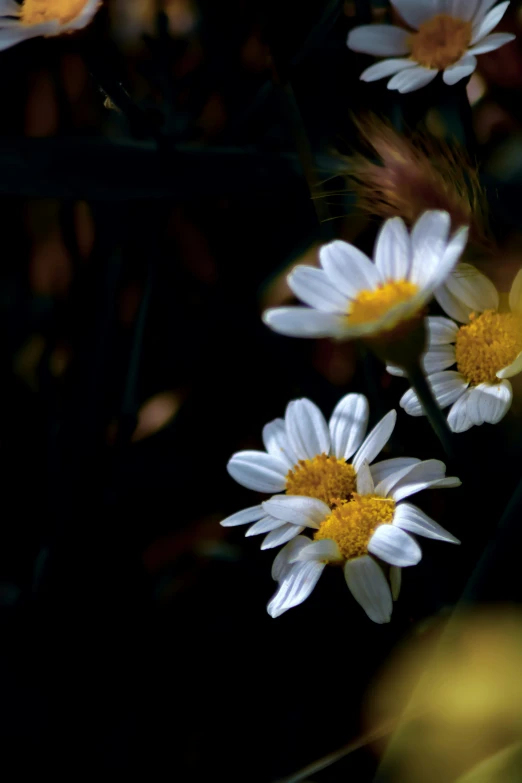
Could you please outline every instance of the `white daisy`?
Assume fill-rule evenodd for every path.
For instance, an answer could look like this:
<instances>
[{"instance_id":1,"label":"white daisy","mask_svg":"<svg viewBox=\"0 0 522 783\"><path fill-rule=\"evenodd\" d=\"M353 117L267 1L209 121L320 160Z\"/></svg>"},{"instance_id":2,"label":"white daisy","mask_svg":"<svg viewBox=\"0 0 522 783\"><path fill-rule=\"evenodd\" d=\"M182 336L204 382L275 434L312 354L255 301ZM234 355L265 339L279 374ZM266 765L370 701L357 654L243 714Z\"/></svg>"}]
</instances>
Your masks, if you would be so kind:
<instances>
[{"instance_id":1,"label":"white daisy","mask_svg":"<svg viewBox=\"0 0 522 783\"><path fill-rule=\"evenodd\" d=\"M450 215L443 211L427 211L417 220L410 235L400 217L391 218L384 223L376 241L374 262L354 246L343 241L336 240L322 247L319 253L321 269L302 265L296 267L288 277L288 283L294 294L309 307L284 307L269 309L262 318L269 327L282 334L301 337L333 337L339 339L370 337L387 333L418 315L426 303L454 268L466 244L468 228L461 228L450 238Z\"/></svg>"},{"instance_id":2,"label":"white daisy","mask_svg":"<svg viewBox=\"0 0 522 783\"><path fill-rule=\"evenodd\" d=\"M244 487L263 493L286 493L234 514L221 522L225 527L254 523L247 531L246 536L267 533L261 548L267 549L282 545L302 532L305 527L317 528L325 512L350 498L356 488L357 474L363 462L372 463L388 441L395 426L396 412L390 410L365 438L369 413L367 400L363 395L351 393L342 398L334 410L328 424L317 406L308 399L295 400L288 404L284 419L276 419L263 428L263 441L267 451L244 451L234 454L227 466L229 474ZM406 457L385 460L370 466L374 481L379 482L392 472L411 467L419 463L418 459ZM442 471L437 479L444 477Z\"/></svg>"},{"instance_id":3,"label":"white daisy","mask_svg":"<svg viewBox=\"0 0 522 783\"><path fill-rule=\"evenodd\" d=\"M55 36L81 29L90 23L95 14L101 5L101 0L22 0L21 5L13 0L0 0L0 50L4 50L27 39L40 36Z\"/></svg>"},{"instance_id":4,"label":"white daisy","mask_svg":"<svg viewBox=\"0 0 522 783\"><path fill-rule=\"evenodd\" d=\"M492 51L513 40L516 36L506 33L491 33L502 18L510 2L502 2L493 8L495 0L390 0L412 31L389 25L365 25L353 29L348 36L348 47L355 51L377 56L391 57L367 68L359 77L364 81L370 82L392 75L387 87L403 93L414 91L430 83L439 71L443 71L443 81L450 86L468 76L475 70L477 63L475 55Z\"/></svg>"},{"instance_id":5,"label":"white daisy","mask_svg":"<svg viewBox=\"0 0 522 783\"><path fill-rule=\"evenodd\" d=\"M451 405L447 423L454 432L463 432L475 425L498 423L509 410L512 400L512 387L507 379L522 371L522 270L515 276L509 296L510 312L499 312L499 295L491 281L470 264L459 264L444 286L435 293L435 297L446 313L464 325L443 317L430 317L426 319L428 336L427 352L423 357L423 365L435 397L441 409ZM414 390L410 389L403 396L400 403L406 412L414 416L424 415L424 411ZM388 371L395 375L404 375L398 367L388 366Z\"/></svg>"},{"instance_id":6,"label":"white daisy","mask_svg":"<svg viewBox=\"0 0 522 783\"><path fill-rule=\"evenodd\" d=\"M409 533L459 544L457 539L413 504L401 502L413 494L429 487L457 487L462 482L456 477L440 478L446 467L437 460L427 460L393 472L376 482L367 464L361 465L357 477L357 490L349 501L331 510L325 506L323 520L317 525L313 543L307 536L297 536L278 553L273 563L272 576L280 585L267 607L270 616L276 617L302 602L310 595L326 565L342 565L349 590L371 620L377 623L390 622L392 610L392 600L398 597L402 568L417 564L421 558L421 549ZM388 566L391 589L384 571Z\"/></svg>"}]
</instances>

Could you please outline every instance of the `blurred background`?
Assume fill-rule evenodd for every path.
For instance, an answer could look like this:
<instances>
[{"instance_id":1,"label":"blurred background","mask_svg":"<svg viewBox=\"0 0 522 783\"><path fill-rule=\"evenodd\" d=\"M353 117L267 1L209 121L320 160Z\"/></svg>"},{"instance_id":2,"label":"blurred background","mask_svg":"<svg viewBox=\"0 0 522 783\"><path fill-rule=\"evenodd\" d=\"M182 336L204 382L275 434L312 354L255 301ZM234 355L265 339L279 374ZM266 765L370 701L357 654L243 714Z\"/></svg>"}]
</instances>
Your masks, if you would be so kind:
<instances>
[{"instance_id":1,"label":"blurred background","mask_svg":"<svg viewBox=\"0 0 522 783\"><path fill-rule=\"evenodd\" d=\"M463 590L473 614L470 634L481 649L507 650L513 676L519 658L517 605L522 597L518 568L520 497L492 546L491 539L520 476L522 388L518 377L512 409L500 426L476 428L459 436L458 490L420 495L417 504L463 540L460 548L423 540L423 562L404 574L403 591L390 626L374 626L356 605L336 569L328 569L310 600L274 621L265 610L275 588L269 573L274 552L260 552L258 539L244 539L244 529L221 529L219 520L257 501L226 474L226 462L235 450L261 447L261 428L296 397L309 396L328 414L346 391L364 392L371 402L371 426L397 403L406 386L359 346L284 338L268 331L259 317L265 307L292 301L284 276L297 261L315 263L318 244L339 236L370 252L382 215L355 186L356 155L383 166L364 121L373 111L404 139L417 132L461 150L443 175L461 165L468 185L478 162L482 196L473 260L506 292L522 261L522 50L519 40L481 57L469 84L445 87L439 77L428 87L404 97L386 90L385 81L365 85L357 77L372 59L347 50L345 37L355 24L394 20L387 3L285 0L106 0L90 28L75 36L33 40L1 53L0 224L4 245L0 270L0 452L3 504L0 538L0 735L4 770L77 775L133 772L148 780L274 782L367 733L392 715L389 682L410 684L403 672L412 650L437 642ZM415 735L407 753L430 759L433 779L420 768L390 772L387 781L451 780L519 738L520 696L504 721L496 722L488 694L510 687L493 676L481 713L496 726L493 738L438 769L447 734L423 756L429 732ZM388 456L443 457L425 419L411 419L401 411ZM303 781L372 780L384 747L378 742L363 747ZM482 606L509 603L514 613L499 631L480 621ZM521 34L522 2L515 1L498 29ZM492 668L506 672L501 653Z\"/></svg>"}]
</instances>

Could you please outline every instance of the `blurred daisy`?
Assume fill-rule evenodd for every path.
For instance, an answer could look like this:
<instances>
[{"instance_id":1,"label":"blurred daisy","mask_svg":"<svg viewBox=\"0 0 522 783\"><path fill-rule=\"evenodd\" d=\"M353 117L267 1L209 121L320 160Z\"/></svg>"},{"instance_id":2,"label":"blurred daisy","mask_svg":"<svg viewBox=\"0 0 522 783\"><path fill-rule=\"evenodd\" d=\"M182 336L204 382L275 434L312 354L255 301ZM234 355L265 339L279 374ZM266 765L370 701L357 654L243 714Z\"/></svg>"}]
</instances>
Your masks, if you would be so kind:
<instances>
[{"instance_id":1,"label":"blurred daisy","mask_svg":"<svg viewBox=\"0 0 522 783\"><path fill-rule=\"evenodd\" d=\"M308 399L295 400L288 404L284 419L276 419L263 428L263 440L266 451L244 451L234 454L227 466L229 474L240 484L255 491L266 493L286 493L234 514L221 522L224 527L255 523L247 530L246 536L267 533L261 548L266 549L282 545L302 532L305 527L317 528L327 511L348 500L356 489L357 475L363 462L372 463L389 440L395 425L396 411L390 411L365 438L369 413L367 400L363 395L351 393L343 397L334 410L328 424L317 406ZM391 472L410 467L418 463L417 459L406 457L385 460L370 466L373 479L379 482Z\"/></svg>"},{"instance_id":2,"label":"blurred daisy","mask_svg":"<svg viewBox=\"0 0 522 783\"><path fill-rule=\"evenodd\" d=\"M385 222L376 241L374 262L354 246L343 241L336 240L322 247L319 254L322 269L301 265L297 266L288 277L288 283L294 294L309 307L281 307L270 309L264 313L263 319L268 326L281 334L300 337L333 337L339 339L374 336L389 332L419 315L426 303L454 268L466 244L468 229L463 227L450 237L450 216L446 211L426 211L416 222L410 235L401 218L395 217Z\"/></svg>"},{"instance_id":3,"label":"blurred daisy","mask_svg":"<svg viewBox=\"0 0 522 783\"><path fill-rule=\"evenodd\" d=\"M499 312L499 295L491 281L470 264L460 264L444 286L434 294L447 314L464 325L443 317L427 317L428 344L423 363L428 381L441 408L451 405L447 422L454 432L464 432L474 425L498 423L509 410L512 400L512 387L507 379L522 371L522 270L515 276L509 296L510 312ZM409 415L421 416L424 412L415 392L411 388L403 395L400 404ZM395 375L404 375L400 369L388 365L388 371ZM457 369L449 370L454 364Z\"/></svg>"},{"instance_id":4,"label":"blurred daisy","mask_svg":"<svg viewBox=\"0 0 522 783\"><path fill-rule=\"evenodd\" d=\"M414 505L401 501L417 492L430 487L455 487L460 485L460 479L453 477L443 478L445 465L436 460L427 460L390 473L376 483L367 464L363 463L358 472L356 490L349 501L331 510L325 506L323 518L317 526L313 541L305 536L299 535L287 544L277 555L273 563L272 576L280 585L268 605L268 612L273 618L303 602L312 592L326 565L342 565L348 588L371 620L377 623L390 622L392 610L392 598L397 598L400 587L401 568L418 564L422 556L420 547L410 533L459 544L457 539ZM383 570L389 566L389 583Z\"/></svg>"},{"instance_id":5,"label":"blurred daisy","mask_svg":"<svg viewBox=\"0 0 522 783\"><path fill-rule=\"evenodd\" d=\"M40 36L55 36L78 30L88 25L101 5L101 0L23 0L21 5L13 0L0 0L0 50L6 49L27 39Z\"/></svg>"},{"instance_id":6,"label":"blurred daisy","mask_svg":"<svg viewBox=\"0 0 522 783\"><path fill-rule=\"evenodd\" d=\"M511 41L516 37L512 34L491 32L501 20L510 2L501 3L492 8L496 0L391 0L393 5L412 31L389 25L365 25L353 29L348 36L348 47L355 51L377 56L391 57L367 68L359 77L364 81L370 82L392 75L387 87L403 93L414 91L430 83L439 71L443 71L443 81L450 86L468 76L475 70L477 63L475 55L492 51Z\"/></svg>"}]
</instances>

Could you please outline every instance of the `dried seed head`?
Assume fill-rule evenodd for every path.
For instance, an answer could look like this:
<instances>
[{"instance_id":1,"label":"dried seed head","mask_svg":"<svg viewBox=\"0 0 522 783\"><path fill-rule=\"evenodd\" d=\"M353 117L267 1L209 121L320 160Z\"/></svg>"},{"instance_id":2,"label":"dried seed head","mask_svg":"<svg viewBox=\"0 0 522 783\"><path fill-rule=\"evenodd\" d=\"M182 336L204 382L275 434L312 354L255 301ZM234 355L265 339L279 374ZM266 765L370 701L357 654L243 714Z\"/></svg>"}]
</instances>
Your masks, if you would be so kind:
<instances>
[{"instance_id":1,"label":"dried seed head","mask_svg":"<svg viewBox=\"0 0 522 783\"><path fill-rule=\"evenodd\" d=\"M410 227L425 210L442 209L450 213L453 230L465 225L470 226L470 241L484 250L491 251L494 245L487 226L487 201L479 179L477 169L471 164L465 151L457 145L418 131L409 138L401 135L390 125L374 116L356 122L362 138L368 146L369 154L360 154L347 158L346 178L349 190L355 193L360 208L367 213L383 218L400 216Z\"/></svg>"}]
</instances>

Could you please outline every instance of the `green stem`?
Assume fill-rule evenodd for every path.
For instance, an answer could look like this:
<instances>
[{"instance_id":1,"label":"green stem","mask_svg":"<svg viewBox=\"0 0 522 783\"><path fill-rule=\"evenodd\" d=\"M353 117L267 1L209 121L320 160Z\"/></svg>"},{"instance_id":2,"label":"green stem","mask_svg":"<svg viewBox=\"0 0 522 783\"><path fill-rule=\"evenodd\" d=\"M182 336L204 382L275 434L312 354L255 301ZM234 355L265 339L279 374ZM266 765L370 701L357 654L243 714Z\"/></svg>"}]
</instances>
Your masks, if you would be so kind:
<instances>
[{"instance_id":1,"label":"green stem","mask_svg":"<svg viewBox=\"0 0 522 783\"><path fill-rule=\"evenodd\" d=\"M422 370L420 364L416 363L406 368L407 375L410 382L417 395L419 400L432 428L439 439L447 456L453 461L454 455L453 439L445 417L440 408L437 402Z\"/></svg>"}]
</instances>

